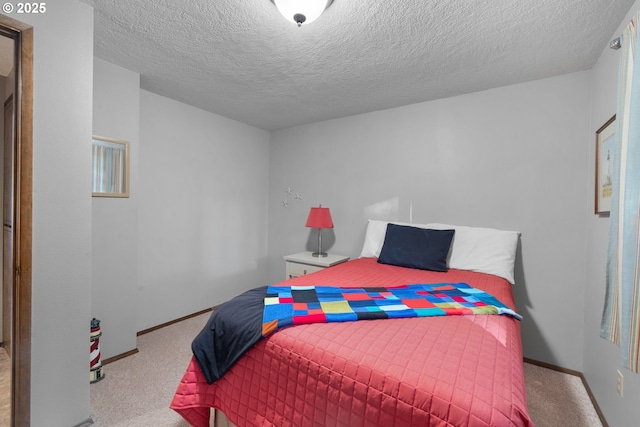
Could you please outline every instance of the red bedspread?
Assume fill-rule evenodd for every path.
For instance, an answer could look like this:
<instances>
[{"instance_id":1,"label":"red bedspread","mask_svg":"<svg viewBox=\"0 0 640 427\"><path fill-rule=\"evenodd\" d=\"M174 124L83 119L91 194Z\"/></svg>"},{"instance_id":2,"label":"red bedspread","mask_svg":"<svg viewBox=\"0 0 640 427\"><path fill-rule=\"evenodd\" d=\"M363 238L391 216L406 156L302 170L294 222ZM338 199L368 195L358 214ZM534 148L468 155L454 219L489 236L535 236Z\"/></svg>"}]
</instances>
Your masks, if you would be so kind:
<instances>
[{"instance_id":1,"label":"red bedspread","mask_svg":"<svg viewBox=\"0 0 640 427\"><path fill-rule=\"evenodd\" d=\"M477 315L360 321L356 322L301 325L284 329L259 342L220 380L208 386L196 362L192 358L170 406L194 426L209 426L210 407L220 409L237 426L385 426L533 426L527 413L519 321L507 316ZM378 264L372 257L355 260L309 275L288 281L286 285L334 284L338 286L395 286L410 283L464 282L488 292L515 310L511 285L503 279L490 275L459 270L439 273Z\"/></svg>"}]
</instances>

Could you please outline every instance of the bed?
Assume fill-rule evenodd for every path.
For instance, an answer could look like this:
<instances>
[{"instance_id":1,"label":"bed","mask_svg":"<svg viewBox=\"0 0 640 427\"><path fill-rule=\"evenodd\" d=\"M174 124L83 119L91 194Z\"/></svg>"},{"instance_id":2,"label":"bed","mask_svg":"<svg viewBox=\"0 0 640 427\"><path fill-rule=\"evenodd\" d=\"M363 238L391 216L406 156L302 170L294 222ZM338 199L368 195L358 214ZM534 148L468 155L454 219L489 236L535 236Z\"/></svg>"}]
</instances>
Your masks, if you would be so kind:
<instances>
[{"instance_id":1,"label":"bed","mask_svg":"<svg viewBox=\"0 0 640 427\"><path fill-rule=\"evenodd\" d=\"M170 406L194 427L210 426L211 407L222 413L236 426L533 426L527 411L523 369L523 360L519 321L511 315L447 315L430 317L415 317L297 325L280 329L257 342L219 379L209 384L197 359L192 357ZM380 262L388 245L387 222L369 221L361 257L315 273L282 282L287 286L333 286L345 288L384 288L415 284L464 283L493 296L515 312L512 284L517 233L435 224L405 227L433 230L456 230L447 250L445 271L435 271ZM495 269L501 263L508 268Z\"/></svg>"}]
</instances>

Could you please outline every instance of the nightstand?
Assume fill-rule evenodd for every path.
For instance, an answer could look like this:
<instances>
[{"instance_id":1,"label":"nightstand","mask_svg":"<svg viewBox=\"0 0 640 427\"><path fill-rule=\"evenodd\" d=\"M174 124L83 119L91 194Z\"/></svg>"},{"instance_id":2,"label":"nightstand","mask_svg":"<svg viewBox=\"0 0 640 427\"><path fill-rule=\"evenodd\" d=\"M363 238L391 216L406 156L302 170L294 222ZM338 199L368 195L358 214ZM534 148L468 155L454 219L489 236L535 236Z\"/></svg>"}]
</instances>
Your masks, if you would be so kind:
<instances>
[{"instance_id":1,"label":"nightstand","mask_svg":"<svg viewBox=\"0 0 640 427\"><path fill-rule=\"evenodd\" d=\"M313 257L310 251L302 252L285 256L284 259L286 263L286 280L308 274L348 261L350 257L333 254L328 254L325 258Z\"/></svg>"}]
</instances>

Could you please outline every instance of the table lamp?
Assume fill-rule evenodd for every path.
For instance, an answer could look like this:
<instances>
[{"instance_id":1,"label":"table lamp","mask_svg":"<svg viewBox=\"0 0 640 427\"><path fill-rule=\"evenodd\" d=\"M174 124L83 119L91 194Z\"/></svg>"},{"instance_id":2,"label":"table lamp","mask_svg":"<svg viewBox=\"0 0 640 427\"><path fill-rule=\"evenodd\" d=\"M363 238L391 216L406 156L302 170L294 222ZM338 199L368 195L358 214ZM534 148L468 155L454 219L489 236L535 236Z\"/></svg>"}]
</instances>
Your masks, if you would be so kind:
<instances>
[{"instance_id":1,"label":"table lamp","mask_svg":"<svg viewBox=\"0 0 640 427\"><path fill-rule=\"evenodd\" d=\"M318 251L311 254L316 257L326 257L328 253L322 252L322 228L333 228L333 224L329 208L324 208L320 205L319 207L312 207L310 210L308 218L307 217L306 227L313 228L318 228Z\"/></svg>"}]
</instances>

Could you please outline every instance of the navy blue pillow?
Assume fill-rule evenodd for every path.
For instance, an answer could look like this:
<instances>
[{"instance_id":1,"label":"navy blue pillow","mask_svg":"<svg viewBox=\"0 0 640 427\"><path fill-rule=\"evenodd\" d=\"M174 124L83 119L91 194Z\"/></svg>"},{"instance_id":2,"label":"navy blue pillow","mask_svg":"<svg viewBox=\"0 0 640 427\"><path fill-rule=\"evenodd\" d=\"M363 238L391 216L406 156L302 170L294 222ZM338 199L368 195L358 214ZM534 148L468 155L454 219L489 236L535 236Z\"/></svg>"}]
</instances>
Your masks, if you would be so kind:
<instances>
[{"instance_id":1,"label":"navy blue pillow","mask_svg":"<svg viewBox=\"0 0 640 427\"><path fill-rule=\"evenodd\" d=\"M437 230L398 225L389 223L387 227L385 238L378 261L380 263L425 270L444 272L448 271L447 259L455 230Z\"/></svg>"}]
</instances>

